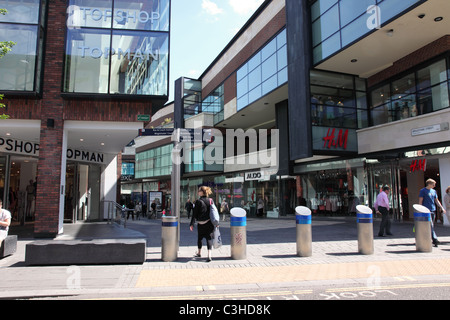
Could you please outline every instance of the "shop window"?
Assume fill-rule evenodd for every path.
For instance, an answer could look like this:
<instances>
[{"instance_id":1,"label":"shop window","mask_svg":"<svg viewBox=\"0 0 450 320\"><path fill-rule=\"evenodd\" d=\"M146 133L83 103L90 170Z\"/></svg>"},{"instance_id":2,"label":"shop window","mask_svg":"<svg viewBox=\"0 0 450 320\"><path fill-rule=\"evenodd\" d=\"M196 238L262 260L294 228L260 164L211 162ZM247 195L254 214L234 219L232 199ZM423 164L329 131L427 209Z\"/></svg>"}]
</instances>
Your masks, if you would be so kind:
<instances>
[{"instance_id":1,"label":"shop window","mask_svg":"<svg viewBox=\"0 0 450 320\"><path fill-rule=\"evenodd\" d=\"M0 15L0 41L13 41L16 43L10 52L3 57L0 61L0 70L3 75L8 75L0 78L0 90L4 91L39 92L41 86L40 82L42 66L42 55L43 47L42 37L44 33L42 27L45 23L44 18L40 13L45 11L46 1L35 0L19 1L4 1L0 0L0 8L8 10L6 15Z\"/></svg>"},{"instance_id":2,"label":"shop window","mask_svg":"<svg viewBox=\"0 0 450 320\"><path fill-rule=\"evenodd\" d=\"M372 125L377 125L394 121L410 118L440 110L449 107L449 95L448 78L446 60L442 59L427 66L398 79L394 79L389 83L370 91L371 99L370 113Z\"/></svg>"},{"instance_id":3,"label":"shop window","mask_svg":"<svg viewBox=\"0 0 450 320\"><path fill-rule=\"evenodd\" d=\"M312 122L313 126L336 127L354 129L364 127L367 123L367 107L365 87L365 82L353 76L344 74L324 72L317 70L312 70L310 74L311 90L311 108ZM358 90L354 90L357 84Z\"/></svg>"},{"instance_id":4,"label":"shop window","mask_svg":"<svg viewBox=\"0 0 450 320\"><path fill-rule=\"evenodd\" d=\"M71 0L67 12L67 34L64 85L64 93L73 93L112 94L155 96L167 96L168 92L169 36L169 18L170 0L144 0L133 2L118 0Z\"/></svg>"}]
</instances>

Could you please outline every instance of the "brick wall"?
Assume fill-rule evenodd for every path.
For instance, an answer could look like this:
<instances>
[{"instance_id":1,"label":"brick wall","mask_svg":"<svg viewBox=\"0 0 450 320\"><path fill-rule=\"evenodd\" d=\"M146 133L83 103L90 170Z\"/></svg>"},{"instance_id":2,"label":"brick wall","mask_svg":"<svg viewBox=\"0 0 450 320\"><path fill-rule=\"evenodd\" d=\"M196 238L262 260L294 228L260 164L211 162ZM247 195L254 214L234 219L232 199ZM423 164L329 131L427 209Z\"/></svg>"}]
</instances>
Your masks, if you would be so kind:
<instances>
[{"instance_id":1,"label":"brick wall","mask_svg":"<svg viewBox=\"0 0 450 320\"><path fill-rule=\"evenodd\" d=\"M152 108L152 101L128 101L108 99L98 99L81 98L77 99L63 98L61 93L63 74L63 63L64 53L66 13L67 1L62 0L49 1L48 20L49 30L46 41L46 49L43 73L43 94L41 98L32 96L28 97L6 97L3 101L8 108L4 111L13 119L36 119L41 120L40 142L40 151L38 162L35 219L35 237L53 237L58 233L61 168L62 145L64 120L97 121L136 121L136 114L151 114ZM121 155L119 155L117 172L119 185L120 185L121 163ZM47 128L47 119L54 119L54 128ZM120 186L116 195L120 198Z\"/></svg>"}]
</instances>

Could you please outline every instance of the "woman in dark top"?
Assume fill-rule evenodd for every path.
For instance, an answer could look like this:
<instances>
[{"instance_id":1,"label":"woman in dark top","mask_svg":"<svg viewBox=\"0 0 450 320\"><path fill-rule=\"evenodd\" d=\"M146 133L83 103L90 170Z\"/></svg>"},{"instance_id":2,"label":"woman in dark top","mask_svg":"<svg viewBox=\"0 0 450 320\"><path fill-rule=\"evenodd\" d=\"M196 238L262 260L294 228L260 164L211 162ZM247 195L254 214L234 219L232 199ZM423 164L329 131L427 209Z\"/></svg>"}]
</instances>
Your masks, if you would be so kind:
<instances>
[{"instance_id":1,"label":"woman in dark top","mask_svg":"<svg viewBox=\"0 0 450 320\"><path fill-rule=\"evenodd\" d=\"M207 262L211 262L212 237L214 230L214 226L210 220L210 202L209 195L213 193L210 188L205 186L201 186L198 191L199 199L195 201L192 218L190 225L190 230L193 231L193 227L196 220L198 224L198 250L194 257L201 257L202 241L204 237L207 242L208 255Z\"/></svg>"}]
</instances>

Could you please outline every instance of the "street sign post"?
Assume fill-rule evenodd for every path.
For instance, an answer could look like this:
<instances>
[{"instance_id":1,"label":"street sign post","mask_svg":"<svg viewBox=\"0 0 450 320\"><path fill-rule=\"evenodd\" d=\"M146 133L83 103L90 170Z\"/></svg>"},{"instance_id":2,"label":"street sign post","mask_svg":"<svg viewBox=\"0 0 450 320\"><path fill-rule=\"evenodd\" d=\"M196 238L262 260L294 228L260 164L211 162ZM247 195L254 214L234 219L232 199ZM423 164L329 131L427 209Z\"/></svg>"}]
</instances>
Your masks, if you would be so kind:
<instances>
[{"instance_id":1,"label":"street sign post","mask_svg":"<svg viewBox=\"0 0 450 320\"><path fill-rule=\"evenodd\" d=\"M150 115L137 115L137 121L142 121L146 122L150 121L151 117Z\"/></svg>"}]
</instances>

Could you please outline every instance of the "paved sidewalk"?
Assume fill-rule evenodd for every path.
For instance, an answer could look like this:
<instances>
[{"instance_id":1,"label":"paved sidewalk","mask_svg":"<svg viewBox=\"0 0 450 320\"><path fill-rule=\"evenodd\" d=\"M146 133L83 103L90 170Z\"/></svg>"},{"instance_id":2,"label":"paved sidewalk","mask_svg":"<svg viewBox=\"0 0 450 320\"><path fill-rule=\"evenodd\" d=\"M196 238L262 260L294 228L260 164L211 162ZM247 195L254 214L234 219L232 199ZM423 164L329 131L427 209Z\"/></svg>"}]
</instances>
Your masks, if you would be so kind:
<instances>
[{"instance_id":1,"label":"paved sidewalk","mask_svg":"<svg viewBox=\"0 0 450 320\"><path fill-rule=\"evenodd\" d=\"M312 225L313 239L313 253L311 257L296 257L296 231L295 218L291 216L278 219L248 219L247 232L247 258L243 260L232 260L230 252L230 222L223 222L220 228L224 244L220 249L213 251L213 261L208 263L202 258L193 258L196 247L196 230L190 233L187 218L181 218L180 243L177 262L165 262L161 261L161 220L129 220L127 229L104 223L81 223L73 225L64 225L64 234L56 239L129 238L147 238L147 260L141 265L62 266L32 267L24 265L26 243L39 240L30 238L30 233L17 229L19 234L18 251L13 255L0 260L0 298L11 298L40 296L45 297L66 295L75 297L80 294L90 294L101 297L102 293L116 293L120 296L132 292L151 292L196 291L211 288L264 288L313 283L317 281L345 280L365 283L375 269L379 277L400 277L441 274L450 276L450 229L441 225L436 226L436 231L442 244L431 253L421 253L416 251L412 222L394 222L392 229L394 236L374 239L374 255L360 255L358 250L356 221L354 217L314 217ZM374 233L376 236L380 220L374 219ZM206 255L206 245L202 253ZM14 235L14 227L10 233Z\"/></svg>"}]
</instances>

